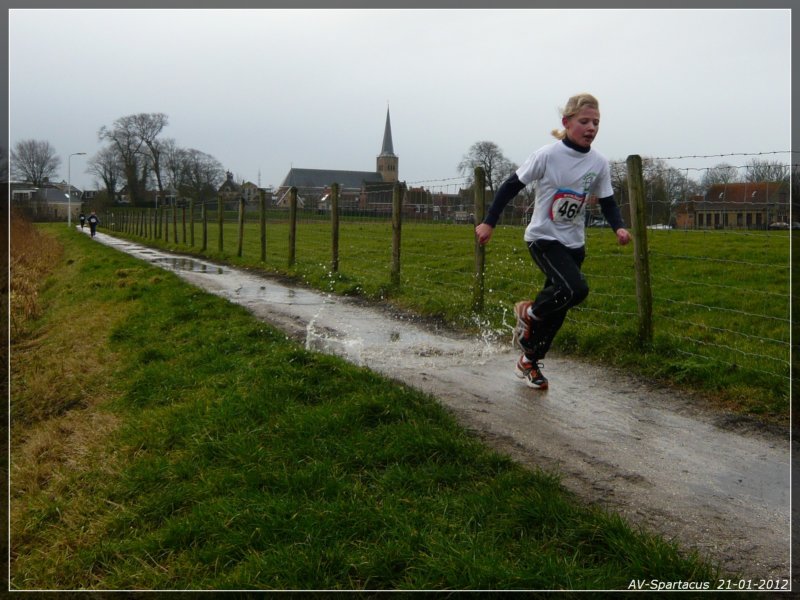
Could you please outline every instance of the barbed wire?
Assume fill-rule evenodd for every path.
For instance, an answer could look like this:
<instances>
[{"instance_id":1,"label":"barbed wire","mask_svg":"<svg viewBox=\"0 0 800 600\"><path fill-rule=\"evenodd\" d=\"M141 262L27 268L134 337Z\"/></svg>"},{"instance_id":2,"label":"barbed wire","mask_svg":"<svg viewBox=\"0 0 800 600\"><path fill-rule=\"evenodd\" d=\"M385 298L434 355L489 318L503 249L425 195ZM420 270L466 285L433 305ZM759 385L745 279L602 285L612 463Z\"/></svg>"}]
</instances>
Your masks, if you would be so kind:
<instances>
[{"instance_id":1,"label":"barbed wire","mask_svg":"<svg viewBox=\"0 0 800 600\"><path fill-rule=\"evenodd\" d=\"M790 323L790 319L786 318L760 314L756 313L752 313L745 311L723 307L694 303L682 300L677 300L669 298L653 296L653 300L655 300L667 303L683 305L689 307L703 309L707 311L713 311L713 310L737 314L749 317L754 317L760 319L766 319L786 323Z\"/></svg>"},{"instance_id":2,"label":"barbed wire","mask_svg":"<svg viewBox=\"0 0 800 600\"><path fill-rule=\"evenodd\" d=\"M699 154L689 155L665 156L655 156L643 155L641 156L644 161L661 161L676 160L699 159L724 158L735 157L753 157L788 154L790 155L800 153L800 151L792 150L784 150L782 151L773 151L749 153L726 153L698 155ZM625 160L613 160L610 164L621 165L627 164Z\"/></svg>"},{"instance_id":3,"label":"barbed wire","mask_svg":"<svg viewBox=\"0 0 800 600\"><path fill-rule=\"evenodd\" d=\"M686 350L680 347L676 348L677 353L686 355L712 362L725 365L736 368L742 368L743 365L737 363L725 361L716 357L709 356L700 354ZM791 378L790 374L776 373L772 371L768 371L751 366L746 366L749 371L758 372L772 376L781 377L779 378L790 380ZM673 334L666 334L677 339L682 339L681 337ZM713 344L703 344L705 345L709 345L713 346Z\"/></svg>"},{"instance_id":4,"label":"barbed wire","mask_svg":"<svg viewBox=\"0 0 800 600\"><path fill-rule=\"evenodd\" d=\"M781 151L774 151L751 153L729 153L721 154L699 155L668 156L666 157L653 157L653 160L672 160L695 159L720 158L736 156L757 156L781 154L796 154L800 151L786 150Z\"/></svg>"},{"instance_id":5,"label":"barbed wire","mask_svg":"<svg viewBox=\"0 0 800 600\"><path fill-rule=\"evenodd\" d=\"M684 280L679 280L665 276L662 276L656 273L651 273L652 281L661 280L681 285L690 285L707 287L719 289L733 290L739 293L744 293L778 297L781 298L787 298L786 294L779 294L775 292L769 292L764 290L748 289L743 289L737 286L728 286L720 284L713 284L704 282Z\"/></svg>"},{"instance_id":6,"label":"barbed wire","mask_svg":"<svg viewBox=\"0 0 800 600\"><path fill-rule=\"evenodd\" d=\"M773 215L782 215L777 221L791 221L791 211L770 212L751 229L733 229L741 224L724 222L719 230L695 221L674 229L676 236L691 233L752 236L731 241L731 245L748 244L754 251L738 255L746 260L733 259L714 246L721 238L684 238L693 244L661 245L651 242L654 317L662 323L656 333L677 340L677 352L715 364L730 365L786 380L791 364L785 357L791 352L788 299L789 259L770 262L769 255L782 253L782 231L777 239L767 242ZM620 261L630 261L630 254L611 251L601 244L593 248L585 273L597 302L579 306L566 317L576 327L595 327L611 331L628 328L638 319L633 276L620 275ZM414 289L433 298L446 296L469 316L473 276L471 255L464 260L450 258L438 264L430 258L439 255L435 232L423 243L403 237L402 252L416 272L401 275ZM458 227L475 204L468 177L460 176L405 182L403 220L418 223L442 223ZM519 292L519 280L537 277L525 251L502 263L495 255L486 280L486 303L495 321L510 332L513 318L505 309ZM390 225L392 185L383 183L382 189L348 188L346 202L339 201L350 223L374 223L380 239L388 239L385 228ZM305 208L299 214L300 221L312 225L297 237L317 256L324 256L330 244L326 229L318 225L331 218L319 202L331 186L297 186L299 195L305 195ZM657 208L650 216L651 223L677 213L664 207L688 200L693 191L702 189L688 178L693 172L710 172L715 167L656 165L646 165L647 186L660 173L673 169L677 172L675 190L673 199L655 194L647 200ZM342 229L340 263L346 276L356 282L374 279L374 271L355 262L389 261L390 247L378 253L358 247L366 232ZM785 155L796 156L793 151L654 157L655 161L699 160ZM749 270L765 272L773 281L769 289L736 286L737 281L745 281L737 274ZM696 268L722 275L710 282L672 277L683 261L691 261L688 273L696 273ZM530 211L511 203L514 212L502 223L520 228L530 221ZM318 260L308 268L330 273L332 290L336 278L327 262ZM704 200L707 212L732 203L715 197ZM464 227L465 253L470 253L474 237L472 227ZM765 178L753 182L735 181L740 185L769 183L769 193L782 188ZM750 212L752 206L764 207L765 202L736 202L735 207ZM273 211L275 223L286 223L286 215L280 211ZM739 176L753 165L740 165L732 175ZM791 207L788 196L774 204ZM609 265L610 274L591 273ZM618 204L628 206L620 194ZM754 236L765 236L763 244ZM785 312L781 299L787 299ZM661 231L652 239L660 240Z\"/></svg>"},{"instance_id":7,"label":"barbed wire","mask_svg":"<svg viewBox=\"0 0 800 600\"><path fill-rule=\"evenodd\" d=\"M722 259L710 257L691 256L685 255L674 255L663 253L656 251L650 251L650 256L659 256L672 259L697 260L712 262L750 266L762 268L790 269L790 265L779 265L767 263L756 263L745 261L739 261L726 259Z\"/></svg>"},{"instance_id":8,"label":"barbed wire","mask_svg":"<svg viewBox=\"0 0 800 600\"><path fill-rule=\"evenodd\" d=\"M709 330L735 336L744 337L756 340L760 342L765 342L790 347L791 343L786 340L782 340L750 334L726 328L711 326L707 324L683 320L665 315L661 314L659 317L673 322L679 325L688 325L703 330Z\"/></svg>"},{"instance_id":9,"label":"barbed wire","mask_svg":"<svg viewBox=\"0 0 800 600\"><path fill-rule=\"evenodd\" d=\"M436 179L422 180L406 182L409 185L419 184L426 183L435 182L458 181L462 181L465 183L469 181L469 178L465 176L461 176L457 177L446 178Z\"/></svg>"}]
</instances>

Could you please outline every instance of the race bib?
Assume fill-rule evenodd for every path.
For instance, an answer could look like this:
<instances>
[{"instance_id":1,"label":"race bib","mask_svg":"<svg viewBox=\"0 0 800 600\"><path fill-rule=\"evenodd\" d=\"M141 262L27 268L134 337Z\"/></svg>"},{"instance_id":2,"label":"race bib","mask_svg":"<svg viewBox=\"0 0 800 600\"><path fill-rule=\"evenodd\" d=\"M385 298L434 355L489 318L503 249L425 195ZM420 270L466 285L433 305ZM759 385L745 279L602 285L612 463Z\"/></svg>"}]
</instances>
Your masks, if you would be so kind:
<instances>
[{"instance_id":1,"label":"race bib","mask_svg":"<svg viewBox=\"0 0 800 600\"><path fill-rule=\"evenodd\" d=\"M584 204L587 196L570 190L558 190L554 197L550 212L550 218L555 222L573 222L578 220L582 217Z\"/></svg>"}]
</instances>

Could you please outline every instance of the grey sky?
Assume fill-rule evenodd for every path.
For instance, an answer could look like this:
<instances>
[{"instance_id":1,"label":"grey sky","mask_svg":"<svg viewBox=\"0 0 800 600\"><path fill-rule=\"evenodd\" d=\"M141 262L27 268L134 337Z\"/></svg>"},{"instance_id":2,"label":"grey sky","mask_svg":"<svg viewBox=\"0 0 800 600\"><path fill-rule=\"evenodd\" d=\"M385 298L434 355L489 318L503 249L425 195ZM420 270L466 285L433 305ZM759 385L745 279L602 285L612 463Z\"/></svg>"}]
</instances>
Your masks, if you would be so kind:
<instances>
[{"instance_id":1,"label":"grey sky","mask_svg":"<svg viewBox=\"0 0 800 600\"><path fill-rule=\"evenodd\" d=\"M162 136L211 154L239 178L277 186L292 165L305 168L373 170L380 151L387 103L391 109L394 149L399 158L400 178L410 183L458 177L456 166L473 142L488 139L498 144L508 159L520 164L532 150L552 141L549 131L560 124L559 109L573 93L588 91L599 97L602 121L595 147L613 161L634 154L659 157L788 151L790 147L791 37L789 9L635 9L300 10L164 9L160 10L14 9L9 13L10 143L29 138L48 140L63 159L61 178L67 178L67 154L84 151L91 155L101 148L96 131L120 117L139 112L164 112L170 121ZM93 178L85 173L86 157L72 157L72 183L80 187L95 187ZM710 166L730 159L673 161L678 168Z\"/></svg>"}]
</instances>

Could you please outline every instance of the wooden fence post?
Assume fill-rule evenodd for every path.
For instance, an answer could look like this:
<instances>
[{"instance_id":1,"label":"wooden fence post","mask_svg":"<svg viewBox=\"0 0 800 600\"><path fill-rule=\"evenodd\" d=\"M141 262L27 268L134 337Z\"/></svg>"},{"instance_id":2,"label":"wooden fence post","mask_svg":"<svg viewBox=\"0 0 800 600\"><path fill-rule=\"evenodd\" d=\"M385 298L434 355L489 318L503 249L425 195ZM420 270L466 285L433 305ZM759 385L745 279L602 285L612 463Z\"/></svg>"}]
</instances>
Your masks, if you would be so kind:
<instances>
[{"instance_id":1,"label":"wooden fence post","mask_svg":"<svg viewBox=\"0 0 800 600\"><path fill-rule=\"evenodd\" d=\"M169 241L169 215L168 208L166 204L163 210L164 212L163 216L164 220L164 241L167 242Z\"/></svg>"},{"instance_id":2,"label":"wooden fence post","mask_svg":"<svg viewBox=\"0 0 800 600\"><path fill-rule=\"evenodd\" d=\"M182 243L186 246L187 238L186 214L186 208L185 203L182 207Z\"/></svg>"},{"instance_id":3,"label":"wooden fence post","mask_svg":"<svg viewBox=\"0 0 800 600\"><path fill-rule=\"evenodd\" d=\"M207 250L208 236L208 224L207 205L205 199L201 205L202 231L202 241L201 252L205 252Z\"/></svg>"},{"instance_id":4,"label":"wooden fence post","mask_svg":"<svg viewBox=\"0 0 800 600\"><path fill-rule=\"evenodd\" d=\"M261 258L261 262L266 262L266 194L265 190L260 190L260 236Z\"/></svg>"},{"instance_id":5,"label":"wooden fence post","mask_svg":"<svg viewBox=\"0 0 800 600\"><path fill-rule=\"evenodd\" d=\"M639 340L641 344L651 344L653 336L652 311L652 296L647 238L645 191L641 157L637 155L630 155L627 159L627 173L630 202L630 211L634 249L634 261L639 322Z\"/></svg>"},{"instance_id":6,"label":"wooden fence post","mask_svg":"<svg viewBox=\"0 0 800 600\"><path fill-rule=\"evenodd\" d=\"M176 245L178 242L178 237L177 214L177 204L173 204L172 207L173 234L173 241Z\"/></svg>"},{"instance_id":7,"label":"wooden fence post","mask_svg":"<svg viewBox=\"0 0 800 600\"><path fill-rule=\"evenodd\" d=\"M330 205L331 213L331 220L332 234L331 238L332 248L332 254L331 269L334 273L338 272L339 266L339 199L340 187L338 183L331 184L331 201Z\"/></svg>"},{"instance_id":8,"label":"wooden fence post","mask_svg":"<svg viewBox=\"0 0 800 600\"><path fill-rule=\"evenodd\" d=\"M223 252L223 237L224 215L224 203L222 199L218 197L217 202L217 210L218 232L218 251L221 255Z\"/></svg>"},{"instance_id":9,"label":"wooden fence post","mask_svg":"<svg viewBox=\"0 0 800 600\"><path fill-rule=\"evenodd\" d=\"M194 216L195 212L194 207L194 199L189 199L189 224L190 246L194 247L195 240L194 237Z\"/></svg>"},{"instance_id":10,"label":"wooden fence post","mask_svg":"<svg viewBox=\"0 0 800 600\"><path fill-rule=\"evenodd\" d=\"M288 266L290 267L294 266L296 258L295 256L296 246L296 232L297 210L297 198L298 190L294 186L290 188L289 207L290 211L289 218L289 238L288 261Z\"/></svg>"},{"instance_id":11,"label":"wooden fence post","mask_svg":"<svg viewBox=\"0 0 800 600\"><path fill-rule=\"evenodd\" d=\"M244 226L245 201L243 197L240 197L239 202L238 225L237 257L242 257L243 246Z\"/></svg>"},{"instance_id":12,"label":"wooden fence post","mask_svg":"<svg viewBox=\"0 0 800 600\"><path fill-rule=\"evenodd\" d=\"M485 302L485 246L480 244L473 230L475 254L475 269L473 287L473 312L482 312ZM475 224L481 223L485 217L486 199L485 171L483 167L477 166L474 171L474 218Z\"/></svg>"},{"instance_id":13,"label":"wooden fence post","mask_svg":"<svg viewBox=\"0 0 800 600\"><path fill-rule=\"evenodd\" d=\"M393 189L392 216L392 252L391 275L391 283L396 286L400 286L401 250L402 209L403 191L400 182L395 182Z\"/></svg>"}]
</instances>

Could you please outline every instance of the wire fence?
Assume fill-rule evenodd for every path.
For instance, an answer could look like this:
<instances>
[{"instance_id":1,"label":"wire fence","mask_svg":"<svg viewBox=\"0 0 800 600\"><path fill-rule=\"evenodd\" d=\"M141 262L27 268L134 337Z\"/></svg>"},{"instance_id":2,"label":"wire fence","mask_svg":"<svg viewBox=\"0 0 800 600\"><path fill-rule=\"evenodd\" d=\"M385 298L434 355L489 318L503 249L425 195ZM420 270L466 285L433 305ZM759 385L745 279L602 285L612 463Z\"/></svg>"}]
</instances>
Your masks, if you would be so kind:
<instances>
[{"instance_id":1,"label":"wire fence","mask_svg":"<svg viewBox=\"0 0 800 600\"><path fill-rule=\"evenodd\" d=\"M145 239L160 240L182 250L235 257L243 262L296 273L318 285L328 280L331 290L403 297L405 304L434 314L455 315L496 335L508 330L512 323L510 308L517 299L533 296L542 283L522 241L523 229L531 218L536 194L532 188L522 191L505 210L483 260L479 260L473 229L479 211L473 178L457 178L345 188L334 185L280 190L273 201L184 204L153 209L113 208L101 214L102 227ZM611 163L614 192L627 227L646 231L655 349L684 358L685 363L757 374L788 390L790 375L790 228L799 226L790 193L799 171L789 152L655 158L642 160L644 225L634 226L628 163ZM583 268L592 290L586 302L569 313L561 343L601 344L603 336L620 331L633 332L642 315L632 252L616 245L597 203L586 209L587 260ZM736 157L738 165L698 166L696 162ZM481 302L476 304L474 294L477 277L481 280ZM486 190L488 203L494 190Z\"/></svg>"}]
</instances>

